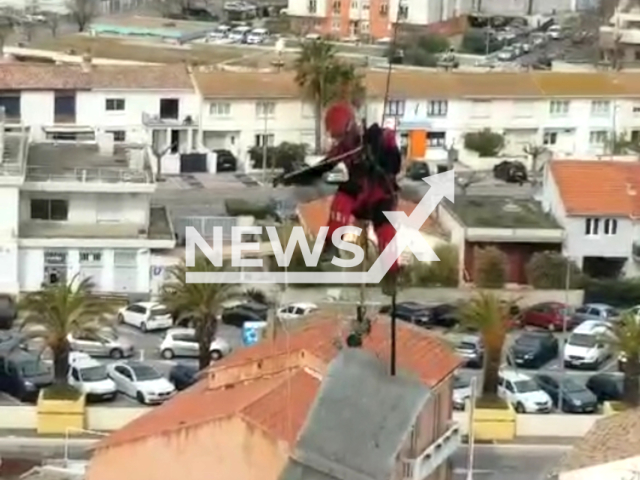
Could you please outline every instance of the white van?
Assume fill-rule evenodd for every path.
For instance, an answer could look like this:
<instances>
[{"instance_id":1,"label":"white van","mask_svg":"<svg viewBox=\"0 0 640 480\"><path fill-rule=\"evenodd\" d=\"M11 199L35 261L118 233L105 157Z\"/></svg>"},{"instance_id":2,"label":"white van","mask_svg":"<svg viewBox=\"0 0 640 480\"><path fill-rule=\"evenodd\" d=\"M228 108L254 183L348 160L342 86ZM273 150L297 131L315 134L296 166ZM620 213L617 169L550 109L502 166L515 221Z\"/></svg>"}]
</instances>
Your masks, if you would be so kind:
<instances>
[{"instance_id":1,"label":"white van","mask_svg":"<svg viewBox=\"0 0 640 480\"><path fill-rule=\"evenodd\" d=\"M230 32L228 36L229 40L236 43L244 43L248 34L251 30L251 27L247 26L240 26L233 28Z\"/></svg>"},{"instance_id":2,"label":"white van","mask_svg":"<svg viewBox=\"0 0 640 480\"><path fill-rule=\"evenodd\" d=\"M108 377L105 365L100 363L86 354L73 351L69 358L70 367L68 374L68 383L87 395L87 400L112 400L116 397L117 389L115 382Z\"/></svg>"},{"instance_id":3,"label":"white van","mask_svg":"<svg viewBox=\"0 0 640 480\"><path fill-rule=\"evenodd\" d=\"M603 339L608 333L608 329L606 323L595 320L590 320L582 323L572 331L564 346L564 362L566 367L581 368L596 370L607 360L612 356L612 349Z\"/></svg>"}]
</instances>

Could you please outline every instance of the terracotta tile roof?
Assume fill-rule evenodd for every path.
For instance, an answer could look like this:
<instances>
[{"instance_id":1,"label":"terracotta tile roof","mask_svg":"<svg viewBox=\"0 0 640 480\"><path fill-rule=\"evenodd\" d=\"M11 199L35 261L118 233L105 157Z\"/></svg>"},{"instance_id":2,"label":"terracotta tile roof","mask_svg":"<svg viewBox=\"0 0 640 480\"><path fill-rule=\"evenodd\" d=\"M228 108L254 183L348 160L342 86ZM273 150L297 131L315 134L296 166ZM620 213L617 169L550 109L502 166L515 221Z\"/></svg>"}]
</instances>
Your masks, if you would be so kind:
<instances>
[{"instance_id":1,"label":"terracotta tile roof","mask_svg":"<svg viewBox=\"0 0 640 480\"><path fill-rule=\"evenodd\" d=\"M193 90L193 85L185 66L91 66L91 71L85 72L80 65L60 65L17 63L15 64L3 64L0 70L0 90L62 90L117 89Z\"/></svg>"},{"instance_id":2,"label":"terracotta tile roof","mask_svg":"<svg viewBox=\"0 0 640 480\"><path fill-rule=\"evenodd\" d=\"M556 160L551 163L551 172L556 184L566 212L570 215L605 215L631 217L640 215L640 164L633 162L607 161Z\"/></svg>"},{"instance_id":3,"label":"terracotta tile roof","mask_svg":"<svg viewBox=\"0 0 640 480\"><path fill-rule=\"evenodd\" d=\"M540 96L557 97L574 97L623 96L629 93L618 79L622 74L614 74L603 72L585 74L576 72L532 72L530 74L537 85L542 95ZM635 88L635 96L640 92L640 88Z\"/></svg>"},{"instance_id":4,"label":"terracotta tile roof","mask_svg":"<svg viewBox=\"0 0 640 480\"><path fill-rule=\"evenodd\" d=\"M204 98L297 98L301 95L299 89L295 82L295 75L291 73L271 73L216 71L210 72L194 71L193 78L198 90Z\"/></svg>"},{"instance_id":5,"label":"terracotta tile roof","mask_svg":"<svg viewBox=\"0 0 640 480\"><path fill-rule=\"evenodd\" d=\"M638 456L640 452L640 409L635 409L608 416L598 420L585 436L575 444L570 452L560 461L559 470L563 472L576 470Z\"/></svg>"},{"instance_id":6,"label":"terracotta tile roof","mask_svg":"<svg viewBox=\"0 0 640 480\"><path fill-rule=\"evenodd\" d=\"M313 237L317 236L322 226L326 226L334 196L330 195L305 203L299 205L297 209L298 218L307 233ZM422 226L422 231L432 231L441 235L442 231L436 221L429 217ZM409 216L415 208L416 204L403 199L398 200L398 209L402 211Z\"/></svg>"}]
</instances>

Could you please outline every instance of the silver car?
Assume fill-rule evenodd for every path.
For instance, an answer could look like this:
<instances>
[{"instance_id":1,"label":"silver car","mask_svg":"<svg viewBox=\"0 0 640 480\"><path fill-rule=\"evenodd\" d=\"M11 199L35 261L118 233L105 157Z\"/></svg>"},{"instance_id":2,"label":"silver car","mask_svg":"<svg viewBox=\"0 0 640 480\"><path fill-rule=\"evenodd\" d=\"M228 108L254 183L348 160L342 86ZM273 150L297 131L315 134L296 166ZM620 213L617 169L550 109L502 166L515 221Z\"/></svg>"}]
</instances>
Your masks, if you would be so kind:
<instances>
[{"instance_id":1,"label":"silver car","mask_svg":"<svg viewBox=\"0 0 640 480\"><path fill-rule=\"evenodd\" d=\"M86 353L92 356L103 357L109 357L115 359L130 357L134 354L134 348L133 344L126 340L118 337L117 335L109 331L104 331L97 333L77 333L68 335L68 340L73 351L82 352Z\"/></svg>"},{"instance_id":2,"label":"silver car","mask_svg":"<svg viewBox=\"0 0 640 480\"><path fill-rule=\"evenodd\" d=\"M162 358L167 359L171 359L175 357L198 357L199 353L199 343L194 329L190 328L173 328L168 330L159 348ZM218 337L211 342L210 349L211 360L218 360L231 352L231 346L223 339Z\"/></svg>"}]
</instances>

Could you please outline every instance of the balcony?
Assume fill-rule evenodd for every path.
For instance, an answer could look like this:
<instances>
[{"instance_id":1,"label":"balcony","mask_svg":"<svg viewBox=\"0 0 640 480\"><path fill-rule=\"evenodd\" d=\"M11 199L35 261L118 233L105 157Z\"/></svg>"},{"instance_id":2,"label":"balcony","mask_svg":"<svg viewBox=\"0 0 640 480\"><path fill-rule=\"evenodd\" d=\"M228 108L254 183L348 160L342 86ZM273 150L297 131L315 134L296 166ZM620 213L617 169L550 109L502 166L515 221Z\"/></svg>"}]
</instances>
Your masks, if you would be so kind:
<instances>
[{"instance_id":1,"label":"balcony","mask_svg":"<svg viewBox=\"0 0 640 480\"><path fill-rule=\"evenodd\" d=\"M403 459L403 480L421 480L428 477L432 473L452 455L457 450L461 443L461 433L459 424L455 422L451 422L450 426L444 434L428 447L415 459Z\"/></svg>"},{"instance_id":2,"label":"balcony","mask_svg":"<svg viewBox=\"0 0 640 480\"><path fill-rule=\"evenodd\" d=\"M197 128L198 124L198 117L194 115L187 115L177 116L174 118L164 117L160 115L143 112L142 115L142 124L148 127L185 128Z\"/></svg>"},{"instance_id":3,"label":"balcony","mask_svg":"<svg viewBox=\"0 0 640 480\"><path fill-rule=\"evenodd\" d=\"M53 169L45 167L32 166L27 168L27 173L26 180L29 182L70 182L93 183L152 183L153 181L151 173L146 171L137 171L125 168L87 168Z\"/></svg>"}]
</instances>

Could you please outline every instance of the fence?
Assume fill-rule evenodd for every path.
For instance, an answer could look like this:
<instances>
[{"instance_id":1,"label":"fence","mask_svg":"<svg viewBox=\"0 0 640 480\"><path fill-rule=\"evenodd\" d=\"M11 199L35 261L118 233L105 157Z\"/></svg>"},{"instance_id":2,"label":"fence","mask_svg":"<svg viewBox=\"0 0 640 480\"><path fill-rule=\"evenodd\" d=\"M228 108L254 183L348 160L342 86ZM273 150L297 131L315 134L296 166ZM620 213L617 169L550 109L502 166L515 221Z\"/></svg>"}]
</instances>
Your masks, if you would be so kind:
<instances>
[{"instance_id":1,"label":"fence","mask_svg":"<svg viewBox=\"0 0 640 480\"><path fill-rule=\"evenodd\" d=\"M212 236L214 227L222 227L223 235L223 240L229 240L231 236L232 227L238 225L238 217L232 217L197 216L188 216L175 219L174 224L174 229L178 236L178 241L183 244L185 240L185 232L187 226L194 227L199 234L205 238L209 238Z\"/></svg>"},{"instance_id":2,"label":"fence","mask_svg":"<svg viewBox=\"0 0 640 480\"><path fill-rule=\"evenodd\" d=\"M38 182L66 182L121 183L153 183L153 178L149 172L126 169L115 168L111 169L105 168L78 168L54 170L44 167L29 167L27 170L27 181Z\"/></svg>"}]
</instances>

